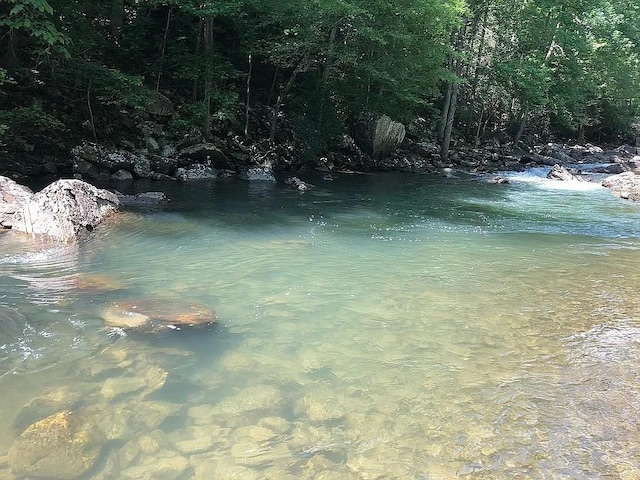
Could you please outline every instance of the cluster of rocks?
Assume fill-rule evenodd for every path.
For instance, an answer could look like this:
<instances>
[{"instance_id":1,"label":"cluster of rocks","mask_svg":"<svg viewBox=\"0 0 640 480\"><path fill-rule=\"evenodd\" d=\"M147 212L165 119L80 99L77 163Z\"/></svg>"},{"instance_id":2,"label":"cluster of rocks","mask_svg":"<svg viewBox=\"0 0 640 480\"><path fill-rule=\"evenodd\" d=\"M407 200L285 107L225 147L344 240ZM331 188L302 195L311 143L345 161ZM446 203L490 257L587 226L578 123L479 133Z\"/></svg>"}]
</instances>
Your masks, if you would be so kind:
<instances>
[{"instance_id":1,"label":"cluster of rocks","mask_svg":"<svg viewBox=\"0 0 640 480\"><path fill-rule=\"evenodd\" d=\"M167 201L166 196L158 191L128 196L98 188L81 180L73 179L58 180L36 193L27 187L20 185L10 178L0 176L0 227L65 242L75 241L88 231L92 231L101 222L124 206L143 206Z\"/></svg>"},{"instance_id":2,"label":"cluster of rocks","mask_svg":"<svg viewBox=\"0 0 640 480\"><path fill-rule=\"evenodd\" d=\"M72 171L76 178L100 184L125 182L137 179L194 181L233 176L252 182L276 182L275 172L298 171L309 166L328 171L394 171L439 174L457 170L474 174L484 174L505 171L519 171L536 166L563 166L573 173L578 170L575 165L600 165L589 173L617 174L640 171L640 157L635 147L625 145L608 151L592 145L564 145L553 143L532 146L523 142L513 144L504 139L493 139L480 145L472 145L454 141L445 162L440 156L440 146L433 140L431 127L425 118L416 118L406 126L384 115L366 113L356 119L349 134L342 135L341 140L322 156L310 161L301 154L302 146L308 139L279 140L275 145L265 140L253 140L231 135L224 138L206 138L196 127L180 138L169 139L160 125L149 122L144 128L144 148L135 149L132 144L123 149L85 142L71 149ZM613 190L625 198L634 198L633 189L625 188ZM289 179L287 183L302 191L307 190L307 185ZM269 123L266 117L256 120L256 125ZM495 183L504 183L504 179L496 177ZM626 186L634 178L627 175Z\"/></svg>"},{"instance_id":3,"label":"cluster of rocks","mask_svg":"<svg viewBox=\"0 0 640 480\"><path fill-rule=\"evenodd\" d=\"M175 146L164 146L161 150L148 148L136 151L126 151L88 142L83 143L72 150L73 174L78 178L104 183L111 182L124 182L136 179L175 180L187 181L213 179L222 176L232 176L237 175L244 180L274 182L273 165L282 161L277 157L287 150L286 145L269 149L261 144L246 146L237 138L223 142L206 142L197 129Z\"/></svg>"},{"instance_id":4,"label":"cluster of rocks","mask_svg":"<svg viewBox=\"0 0 640 480\"><path fill-rule=\"evenodd\" d=\"M453 168L472 173L494 173L500 171L521 171L530 167L541 166L593 164L601 165L590 172L616 174L626 171L640 171L640 158L635 147L625 145L608 151L592 145L564 145L552 143L543 145L529 146L521 142L517 145L504 144L494 141L478 146L472 146L464 144L458 145L451 149L447 163L441 161L439 144L426 139L414 137L408 135L400 148L379 164L383 170L403 171L425 173L441 173L443 168Z\"/></svg>"},{"instance_id":5,"label":"cluster of rocks","mask_svg":"<svg viewBox=\"0 0 640 480\"><path fill-rule=\"evenodd\" d=\"M585 147L576 146L550 151L552 155L542 158L556 160L547 176L548 179L563 181L581 181L590 180L593 174L611 174L600 182L605 187L610 189L614 195L627 200L640 201L640 155L636 147L624 145L613 150L605 151L598 147L590 146ZM581 168L581 166L589 166L588 170Z\"/></svg>"},{"instance_id":6,"label":"cluster of rocks","mask_svg":"<svg viewBox=\"0 0 640 480\"><path fill-rule=\"evenodd\" d=\"M164 386L168 376L167 371L156 363L149 361L146 355L113 348L105 350L81 366L79 374L84 379L84 383L50 388L24 405L14 419L13 426L17 436L5 459L12 478L72 479L91 475L101 479L99 470L109 470L127 468L126 455L120 455L114 463L118 450L131 449L131 443L137 444L140 438L148 438L168 418L180 411L181 405L153 399L153 394ZM159 469L172 478L171 472L184 473L189 464L176 460L178 455L174 452ZM185 466L176 468L177 463ZM9 473L0 468L0 472Z\"/></svg>"},{"instance_id":7,"label":"cluster of rocks","mask_svg":"<svg viewBox=\"0 0 640 480\"><path fill-rule=\"evenodd\" d=\"M92 230L109 215L117 211L119 207L118 195L98 188L79 180L58 180L36 193L6 177L0 177L0 225L5 228L36 235L41 235L66 242L76 240L82 233Z\"/></svg>"}]
</instances>

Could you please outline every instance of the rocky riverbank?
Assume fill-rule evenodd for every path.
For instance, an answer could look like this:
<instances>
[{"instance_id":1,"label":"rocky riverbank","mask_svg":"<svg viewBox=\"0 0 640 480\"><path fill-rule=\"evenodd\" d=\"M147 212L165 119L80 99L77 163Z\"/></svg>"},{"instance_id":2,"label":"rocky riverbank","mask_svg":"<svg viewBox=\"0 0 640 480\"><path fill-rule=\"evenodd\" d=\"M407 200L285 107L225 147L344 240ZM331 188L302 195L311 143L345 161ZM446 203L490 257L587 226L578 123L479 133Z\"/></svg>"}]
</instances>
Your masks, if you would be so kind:
<instances>
[{"instance_id":1,"label":"rocky riverbank","mask_svg":"<svg viewBox=\"0 0 640 480\"><path fill-rule=\"evenodd\" d=\"M284 143L272 144L267 141L257 141L234 136L206 138L197 128L177 138L165 134L159 124L145 130L144 142L121 144L116 146L85 141L71 149L68 158L55 162L34 159L30 162L8 162L3 173L16 180L29 184L36 178L49 181L70 177L114 190L138 179L184 181L210 180L222 177L235 177L244 181L275 182L282 176L290 186L303 191L310 187L304 180L307 171L324 170L329 181L335 172L348 171L372 172L389 171L445 175L458 171L473 174L484 174L505 171L520 171L531 167L560 165L570 173L579 176L586 172L612 175L625 174L624 178L608 180L605 185L621 198L638 200L640 155L636 147L626 145L605 149L590 144L574 145L551 143L540 145L502 143L495 139L477 146L459 143L452 148L446 162L441 159L439 145L433 141L425 120L417 119L406 126L385 116L369 116L362 118L353 130L352 136L344 134L331 151L309 158L301 140L292 139Z\"/></svg>"}]
</instances>

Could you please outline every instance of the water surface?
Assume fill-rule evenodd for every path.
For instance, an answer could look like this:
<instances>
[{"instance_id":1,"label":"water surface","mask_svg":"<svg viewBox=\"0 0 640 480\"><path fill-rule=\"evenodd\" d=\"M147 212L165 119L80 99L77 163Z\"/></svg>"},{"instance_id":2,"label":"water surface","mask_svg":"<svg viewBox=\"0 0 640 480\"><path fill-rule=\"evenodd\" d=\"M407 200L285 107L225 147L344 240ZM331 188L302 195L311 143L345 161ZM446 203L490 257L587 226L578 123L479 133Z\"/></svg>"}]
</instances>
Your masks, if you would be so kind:
<instances>
[{"instance_id":1,"label":"water surface","mask_svg":"<svg viewBox=\"0 0 640 480\"><path fill-rule=\"evenodd\" d=\"M53 246L6 234L0 236L0 307L8 307L14 326L0 343L0 475L11 476L3 457L23 428L58 409L71 409L106 432L102 456L87 478L399 479L504 478L640 478L640 366L640 206L621 201L595 185L551 183L533 175L512 174L510 185L489 185L476 179L436 179L422 175L338 175L333 183L315 179L316 188L302 194L283 185L252 184L221 180L196 185L150 184L149 189L163 189L172 200L167 208L129 213L98 229L80 246ZM110 302L142 296L205 304L216 310L218 325L209 328L145 334L104 327L103 310ZM40 412L23 406L42 398L47 406ZM147 409L164 412L151 421Z\"/></svg>"}]
</instances>

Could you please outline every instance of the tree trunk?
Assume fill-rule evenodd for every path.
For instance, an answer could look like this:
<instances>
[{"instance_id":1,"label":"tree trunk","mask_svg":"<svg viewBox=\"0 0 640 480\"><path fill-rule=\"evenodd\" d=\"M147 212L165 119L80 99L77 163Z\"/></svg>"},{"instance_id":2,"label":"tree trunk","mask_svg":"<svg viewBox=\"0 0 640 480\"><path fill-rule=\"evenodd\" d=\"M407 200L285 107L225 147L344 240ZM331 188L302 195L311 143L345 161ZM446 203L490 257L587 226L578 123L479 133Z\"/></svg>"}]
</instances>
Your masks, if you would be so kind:
<instances>
[{"instance_id":1,"label":"tree trunk","mask_svg":"<svg viewBox=\"0 0 640 480\"><path fill-rule=\"evenodd\" d=\"M90 94L91 85L89 85L87 89L87 93L86 97L87 105L90 117L90 123L92 131L94 142L98 143L97 142L97 137L94 118L92 107L91 105Z\"/></svg>"},{"instance_id":2,"label":"tree trunk","mask_svg":"<svg viewBox=\"0 0 640 480\"><path fill-rule=\"evenodd\" d=\"M483 105L479 118L478 117L477 127L474 139L474 144L476 147L480 145L481 141L480 138L480 134L482 126L483 118L485 112L485 108L484 105Z\"/></svg>"},{"instance_id":3,"label":"tree trunk","mask_svg":"<svg viewBox=\"0 0 640 480\"><path fill-rule=\"evenodd\" d=\"M488 7L483 11L482 21L482 25L481 27L482 31L475 62L475 68L470 97L472 102L475 100L476 95L479 82L480 74L480 69L479 67L482 60L482 55L483 55L486 42L487 20L488 12L489 8Z\"/></svg>"},{"instance_id":4,"label":"tree trunk","mask_svg":"<svg viewBox=\"0 0 640 480\"><path fill-rule=\"evenodd\" d=\"M203 43L204 21L203 17L199 19L197 38L196 39L195 51L196 57L201 50ZM198 101L199 91L199 85L200 77L195 75L192 84L192 102L195 103Z\"/></svg>"},{"instance_id":5,"label":"tree trunk","mask_svg":"<svg viewBox=\"0 0 640 480\"><path fill-rule=\"evenodd\" d=\"M452 92L446 117L446 121L441 144L440 154L442 162L446 162L448 158L452 130L455 117L455 113L457 106L457 99L459 88L459 84L456 83L451 86Z\"/></svg>"},{"instance_id":6,"label":"tree trunk","mask_svg":"<svg viewBox=\"0 0 640 480\"><path fill-rule=\"evenodd\" d=\"M586 122L582 121L579 126L578 131L577 144L580 145L584 145L585 141L585 123Z\"/></svg>"},{"instance_id":7,"label":"tree trunk","mask_svg":"<svg viewBox=\"0 0 640 480\"><path fill-rule=\"evenodd\" d=\"M252 71L252 56L250 53L248 56L248 72L246 86L246 96L245 117L245 121L244 134L245 138L248 137L249 124L250 108L250 90Z\"/></svg>"},{"instance_id":8,"label":"tree trunk","mask_svg":"<svg viewBox=\"0 0 640 480\"><path fill-rule=\"evenodd\" d=\"M111 7L110 24L110 32L117 44L118 43L124 21L124 0L113 0Z\"/></svg>"},{"instance_id":9,"label":"tree trunk","mask_svg":"<svg viewBox=\"0 0 640 480\"><path fill-rule=\"evenodd\" d=\"M293 85L297 76L304 68L307 61L308 53L305 53L305 55L292 72L287 83L278 96L276 102L271 122L270 131L269 142L273 144L274 143L278 120L283 102Z\"/></svg>"},{"instance_id":10,"label":"tree trunk","mask_svg":"<svg viewBox=\"0 0 640 480\"><path fill-rule=\"evenodd\" d=\"M445 100L445 104L443 108L441 130L440 128L441 144L440 153L442 162L447 162L452 130L454 122L460 84L456 80L460 78L464 67L463 61L459 58L455 59L452 56L449 60L449 69L451 74L454 78L451 79L447 87L447 94ZM452 33L451 37L453 46L454 52L461 52L466 33L466 25L463 21L463 25L457 33Z\"/></svg>"},{"instance_id":11,"label":"tree trunk","mask_svg":"<svg viewBox=\"0 0 640 480\"><path fill-rule=\"evenodd\" d=\"M156 86L156 92L159 92L160 82L162 71L168 34L171 18L172 13L172 9L168 9L167 18L165 28L161 50L161 54L158 71Z\"/></svg>"},{"instance_id":12,"label":"tree trunk","mask_svg":"<svg viewBox=\"0 0 640 480\"><path fill-rule=\"evenodd\" d=\"M204 135L206 139L210 139L211 135L211 96L213 87L212 82L212 70L210 62L209 55L207 55L205 68L204 97L205 114L204 125ZM207 17L204 19L203 40L204 49L207 54L210 53L213 43L213 35L214 17Z\"/></svg>"},{"instance_id":13,"label":"tree trunk","mask_svg":"<svg viewBox=\"0 0 640 480\"><path fill-rule=\"evenodd\" d=\"M515 145L519 142L522 135L526 126L526 123L528 115L528 111L525 109L522 114L518 131L513 139L513 144Z\"/></svg>"},{"instance_id":14,"label":"tree trunk","mask_svg":"<svg viewBox=\"0 0 640 480\"><path fill-rule=\"evenodd\" d=\"M445 95L445 99L444 104L442 110L441 117L440 128L438 136L438 140L442 143L445 133L451 101L453 90L453 82L449 81L447 84L447 91Z\"/></svg>"},{"instance_id":15,"label":"tree trunk","mask_svg":"<svg viewBox=\"0 0 640 480\"><path fill-rule=\"evenodd\" d=\"M337 33L337 25L334 24L330 29L329 38L329 43L327 49L327 54L324 65L324 70L323 74L322 87L323 91L326 90L327 86L330 76L331 69L333 64L334 56L335 45L335 41Z\"/></svg>"},{"instance_id":16,"label":"tree trunk","mask_svg":"<svg viewBox=\"0 0 640 480\"><path fill-rule=\"evenodd\" d=\"M278 96L274 108L273 116L271 121L269 141L272 145L274 143L277 126L278 117L279 117L283 100L287 95L294 83L297 75L299 73L298 68L295 68L292 73L287 83L283 89Z\"/></svg>"},{"instance_id":17,"label":"tree trunk","mask_svg":"<svg viewBox=\"0 0 640 480\"><path fill-rule=\"evenodd\" d=\"M276 66L273 77L269 94L267 101L267 105L269 105L270 104L274 93L278 75L279 71L279 67Z\"/></svg>"}]
</instances>

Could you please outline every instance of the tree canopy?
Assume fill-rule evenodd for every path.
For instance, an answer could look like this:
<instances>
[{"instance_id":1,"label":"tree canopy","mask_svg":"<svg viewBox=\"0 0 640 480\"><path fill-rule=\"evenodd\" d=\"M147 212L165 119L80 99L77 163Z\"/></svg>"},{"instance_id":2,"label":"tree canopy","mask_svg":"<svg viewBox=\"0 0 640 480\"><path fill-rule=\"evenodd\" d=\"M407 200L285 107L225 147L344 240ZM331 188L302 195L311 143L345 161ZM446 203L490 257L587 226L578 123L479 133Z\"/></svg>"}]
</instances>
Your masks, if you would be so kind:
<instances>
[{"instance_id":1,"label":"tree canopy","mask_svg":"<svg viewBox=\"0 0 640 480\"><path fill-rule=\"evenodd\" d=\"M283 122L288 124L318 152L328 148L364 111L385 114L405 123L420 115L431 124L434 132L480 142L500 133L517 142L524 136L571 138L603 142L631 138L638 134L640 98L640 36L638 0L229 0L213 2L190 0L110 0L103 2L84 0L6 0L0 4L0 143L27 150L35 143L61 147L78 138L102 139L122 135L136 113L145 109L160 94L178 105L171 127L178 129L197 125L207 137L223 126L231 132L277 142ZM259 106L270 114L270 129L258 130L250 113Z\"/></svg>"}]
</instances>

